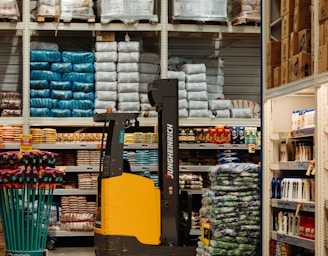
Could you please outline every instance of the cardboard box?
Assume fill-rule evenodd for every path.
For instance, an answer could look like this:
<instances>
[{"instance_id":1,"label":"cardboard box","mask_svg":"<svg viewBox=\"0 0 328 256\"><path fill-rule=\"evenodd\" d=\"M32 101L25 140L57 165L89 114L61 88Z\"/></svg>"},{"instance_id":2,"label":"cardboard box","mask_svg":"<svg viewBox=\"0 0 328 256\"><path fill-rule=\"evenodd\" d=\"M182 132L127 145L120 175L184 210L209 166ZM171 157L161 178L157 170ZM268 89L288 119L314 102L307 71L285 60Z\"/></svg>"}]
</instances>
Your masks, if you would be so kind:
<instances>
[{"instance_id":1,"label":"cardboard box","mask_svg":"<svg viewBox=\"0 0 328 256\"><path fill-rule=\"evenodd\" d=\"M280 16L283 16L289 13L292 13L294 10L294 4L295 0L281 0L280 7Z\"/></svg>"},{"instance_id":2,"label":"cardboard box","mask_svg":"<svg viewBox=\"0 0 328 256\"><path fill-rule=\"evenodd\" d=\"M110 42L115 41L115 32L98 31L96 31L96 41L103 42Z\"/></svg>"},{"instance_id":3,"label":"cardboard box","mask_svg":"<svg viewBox=\"0 0 328 256\"><path fill-rule=\"evenodd\" d=\"M319 6L318 15L319 21L323 21L327 19L328 17L328 1L326 0L319 0Z\"/></svg>"},{"instance_id":4,"label":"cardboard box","mask_svg":"<svg viewBox=\"0 0 328 256\"><path fill-rule=\"evenodd\" d=\"M287 61L282 63L281 62L281 67L280 74L281 72L281 77L280 82L281 80L281 85L289 83L289 61Z\"/></svg>"},{"instance_id":5,"label":"cardboard box","mask_svg":"<svg viewBox=\"0 0 328 256\"><path fill-rule=\"evenodd\" d=\"M306 52L311 53L311 45L312 47L311 38L311 29L305 29L298 32L298 44L299 52L303 51Z\"/></svg>"},{"instance_id":6,"label":"cardboard box","mask_svg":"<svg viewBox=\"0 0 328 256\"><path fill-rule=\"evenodd\" d=\"M290 82L292 82L308 76L311 74L311 53L301 52L300 53L291 57L289 67L290 74L289 77Z\"/></svg>"},{"instance_id":7,"label":"cardboard box","mask_svg":"<svg viewBox=\"0 0 328 256\"><path fill-rule=\"evenodd\" d=\"M294 7L294 8L299 7L307 7L311 5L312 0L295 0Z\"/></svg>"},{"instance_id":8,"label":"cardboard box","mask_svg":"<svg viewBox=\"0 0 328 256\"><path fill-rule=\"evenodd\" d=\"M325 43L325 26L326 22L322 23L320 23L319 26L319 46L324 45Z\"/></svg>"},{"instance_id":9,"label":"cardboard box","mask_svg":"<svg viewBox=\"0 0 328 256\"><path fill-rule=\"evenodd\" d=\"M304 29L311 29L311 15L310 8L308 7L298 7L294 9L294 13L293 20L294 18L293 30L294 32L298 32Z\"/></svg>"},{"instance_id":10,"label":"cardboard box","mask_svg":"<svg viewBox=\"0 0 328 256\"><path fill-rule=\"evenodd\" d=\"M274 86L274 69L280 66L267 66L267 72L266 83L267 89L273 88Z\"/></svg>"},{"instance_id":11,"label":"cardboard box","mask_svg":"<svg viewBox=\"0 0 328 256\"><path fill-rule=\"evenodd\" d=\"M323 33L324 37L323 41L323 45L326 44L328 44L328 20L327 20L323 23L324 25L324 29Z\"/></svg>"},{"instance_id":12,"label":"cardboard box","mask_svg":"<svg viewBox=\"0 0 328 256\"><path fill-rule=\"evenodd\" d=\"M298 46L298 34L297 32L293 32L290 34L289 41L289 57L295 55L299 53L298 50L299 49Z\"/></svg>"},{"instance_id":13,"label":"cardboard box","mask_svg":"<svg viewBox=\"0 0 328 256\"><path fill-rule=\"evenodd\" d=\"M267 66L276 65L280 65L281 57L281 42L279 41L271 41L267 43Z\"/></svg>"},{"instance_id":14,"label":"cardboard box","mask_svg":"<svg viewBox=\"0 0 328 256\"><path fill-rule=\"evenodd\" d=\"M323 44L325 45L319 46L318 51L318 73L325 72L328 70L328 44Z\"/></svg>"},{"instance_id":15,"label":"cardboard box","mask_svg":"<svg viewBox=\"0 0 328 256\"><path fill-rule=\"evenodd\" d=\"M282 15L281 28L281 39L283 39L287 37L289 37L290 34L293 30L293 14L287 14L283 16Z\"/></svg>"},{"instance_id":16,"label":"cardboard box","mask_svg":"<svg viewBox=\"0 0 328 256\"><path fill-rule=\"evenodd\" d=\"M281 63L287 61L288 61L289 57L289 37L285 37L287 38L282 39L281 44Z\"/></svg>"},{"instance_id":17,"label":"cardboard box","mask_svg":"<svg viewBox=\"0 0 328 256\"><path fill-rule=\"evenodd\" d=\"M281 85L281 68L280 66L275 68L274 67L274 71L273 86L276 87L277 87Z\"/></svg>"}]
</instances>

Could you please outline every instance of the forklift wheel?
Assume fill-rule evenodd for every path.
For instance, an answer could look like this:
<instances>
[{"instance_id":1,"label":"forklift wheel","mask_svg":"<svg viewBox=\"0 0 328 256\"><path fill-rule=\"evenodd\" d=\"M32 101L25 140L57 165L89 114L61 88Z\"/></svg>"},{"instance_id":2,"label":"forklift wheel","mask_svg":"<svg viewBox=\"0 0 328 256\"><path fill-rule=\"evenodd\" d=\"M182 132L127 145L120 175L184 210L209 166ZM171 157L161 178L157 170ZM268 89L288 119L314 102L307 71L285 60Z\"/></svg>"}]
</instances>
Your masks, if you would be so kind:
<instances>
[{"instance_id":1,"label":"forklift wheel","mask_svg":"<svg viewBox=\"0 0 328 256\"><path fill-rule=\"evenodd\" d=\"M55 247L55 241L50 239L49 241L48 239L46 246L48 250L53 250Z\"/></svg>"}]
</instances>

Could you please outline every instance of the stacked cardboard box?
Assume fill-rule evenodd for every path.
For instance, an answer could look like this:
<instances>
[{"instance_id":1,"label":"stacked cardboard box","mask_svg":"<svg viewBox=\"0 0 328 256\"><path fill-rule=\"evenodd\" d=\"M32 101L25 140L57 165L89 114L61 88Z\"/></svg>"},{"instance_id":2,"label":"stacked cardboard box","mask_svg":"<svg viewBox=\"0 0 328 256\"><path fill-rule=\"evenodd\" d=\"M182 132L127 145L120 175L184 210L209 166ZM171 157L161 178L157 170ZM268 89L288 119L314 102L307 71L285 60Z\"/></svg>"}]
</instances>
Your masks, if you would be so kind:
<instances>
[{"instance_id":1,"label":"stacked cardboard box","mask_svg":"<svg viewBox=\"0 0 328 256\"><path fill-rule=\"evenodd\" d=\"M313 7L311 4L311 0L281 0L281 7L280 11L281 19L281 41L270 42L267 47L268 56L280 56L280 63L273 63L272 59L267 62L268 67L267 86L269 88L275 87L295 81L310 75L313 73L313 65L311 64L313 61L313 52L311 43L313 36L313 21L312 23L313 15ZM280 50L278 45L280 42Z\"/></svg>"},{"instance_id":2,"label":"stacked cardboard box","mask_svg":"<svg viewBox=\"0 0 328 256\"><path fill-rule=\"evenodd\" d=\"M319 38L318 59L318 72L326 72L328 69L328 17L328 1L324 0L320 0L319 3Z\"/></svg>"}]
</instances>

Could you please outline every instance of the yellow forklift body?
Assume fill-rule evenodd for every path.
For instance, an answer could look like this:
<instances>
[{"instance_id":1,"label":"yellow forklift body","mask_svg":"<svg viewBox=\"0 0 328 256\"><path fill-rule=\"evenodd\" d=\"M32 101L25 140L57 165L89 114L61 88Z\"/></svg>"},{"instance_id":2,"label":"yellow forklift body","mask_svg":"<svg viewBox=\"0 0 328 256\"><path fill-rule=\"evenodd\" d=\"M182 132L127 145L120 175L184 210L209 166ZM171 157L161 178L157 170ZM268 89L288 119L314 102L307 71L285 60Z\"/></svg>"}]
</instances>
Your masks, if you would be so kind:
<instances>
[{"instance_id":1,"label":"yellow forklift body","mask_svg":"<svg viewBox=\"0 0 328 256\"><path fill-rule=\"evenodd\" d=\"M97 234L106 235L131 236L135 237L140 243L150 245L160 245L161 227L161 208L160 189L156 187L154 183L151 179L128 173L124 173L120 176L108 178L103 178L101 181L101 200L102 202L100 211L101 213L101 227L94 230Z\"/></svg>"}]
</instances>

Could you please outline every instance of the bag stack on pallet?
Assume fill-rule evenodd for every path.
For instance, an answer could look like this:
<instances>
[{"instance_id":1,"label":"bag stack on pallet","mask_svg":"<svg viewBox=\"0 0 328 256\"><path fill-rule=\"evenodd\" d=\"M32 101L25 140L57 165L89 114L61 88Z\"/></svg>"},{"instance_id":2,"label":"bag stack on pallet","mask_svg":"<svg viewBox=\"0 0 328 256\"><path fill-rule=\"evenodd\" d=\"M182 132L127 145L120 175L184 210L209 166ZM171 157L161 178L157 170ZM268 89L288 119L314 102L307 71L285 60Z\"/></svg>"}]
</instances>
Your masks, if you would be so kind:
<instances>
[{"instance_id":1,"label":"bag stack on pallet","mask_svg":"<svg viewBox=\"0 0 328 256\"><path fill-rule=\"evenodd\" d=\"M148 97L148 84L152 83L155 80L159 79L160 67L160 59L159 55L155 53L145 52L141 52L140 56L139 71L139 93L140 99L141 117L156 117L157 115L156 108L151 106Z\"/></svg>"},{"instance_id":2,"label":"bag stack on pallet","mask_svg":"<svg viewBox=\"0 0 328 256\"><path fill-rule=\"evenodd\" d=\"M127 24L131 23L135 23L141 20L148 20L151 22L158 23L158 16L155 12L155 0L137 0L133 1L127 0L97 0L97 11L100 18L101 23L108 23L114 20L119 20Z\"/></svg>"},{"instance_id":3,"label":"bag stack on pallet","mask_svg":"<svg viewBox=\"0 0 328 256\"><path fill-rule=\"evenodd\" d=\"M198 243L197 256L222 255L253 255L259 247L260 235L260 168L257 164L241 163L228 163L215 167L210 167L209 172L211 182L211 186L207 189L203 195L202 204L200 211L200 215L202 223L210 226L210 236L202 238Z\"/></svg>"},{"instance_id":4,"label":"bag stack on pallet","mask_svg":"<svg viewBox=\"0 0 328 256\"><path fill-rule=\"evenodd\" d=\"M39 43L31 44L30 60L30 112L31 116L53 117L89 117L93 116L94 102L94 53L85 51L69 51L59 52L57 45Z\"/></svg>"},{"instance_id":5,"label":"bag stack on pallet","mask_svg":"<svg viewBox=\"0 0 328 256\"><path fill-rule=\"evenodd\" d=\"M170 79L177 79L178 81L178 96L179 100L178 104L179 110L179 117L185 118L188 117L188 103L186 86L185 79L185 72L181 71L177 71L169 70L167 74L169 80Z\"/></svg>"},{"instance_id":6,"label":"bag stack on pallet","mask_svg":"<svg viewBox=\"0 0 328 256\"><path fill-rule=\"evenodd\" d=\"M95 112L100 113L105 113L107 108L110 108L114 111L116 111L117 91L117 68L116 64L117 58L117 41L98 41L95 45L95 102Z\"/></svg>"},{"instance_id":7,"label":"bag stack on pallet","mask_svg":"<svg viewBox=\"0 0 328 256\"><path fill-rule=\"evenodd\" d=\"M186 82L186 86L188 103L189 117L209 117L208 101L208 97L206 77L206 68L205 64L183 64L180 69L181 71L185 72L186 76L185 78Z\"/></svg>"},{"instance_id":8,"label":"bag stack on pallet","mask_svg":"<svg viewBox=\"0 0 328 256\"><path fill-rule=\"evenodd\" d=\"M140 53L141 49L140 42L136 41L119 41L118 44L118 58L117 67L118 103L117 107L118 111L123 112L140 112L139 87L139 69Z\"/></svg>"},{"instance_id":9,"label":"bag stack on pallet","mask_svg":"<svg viewBox=\"0 0 328 256\"><path fill-rule=\"evenodd\" d=\"M3 19L15 20L17 21L20 16L20 15L17 3L15 0L8 1L6 0L0 0L0 18Z\"/></svg>"}]
</instances>

